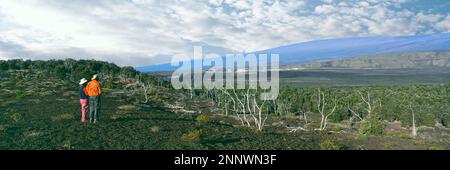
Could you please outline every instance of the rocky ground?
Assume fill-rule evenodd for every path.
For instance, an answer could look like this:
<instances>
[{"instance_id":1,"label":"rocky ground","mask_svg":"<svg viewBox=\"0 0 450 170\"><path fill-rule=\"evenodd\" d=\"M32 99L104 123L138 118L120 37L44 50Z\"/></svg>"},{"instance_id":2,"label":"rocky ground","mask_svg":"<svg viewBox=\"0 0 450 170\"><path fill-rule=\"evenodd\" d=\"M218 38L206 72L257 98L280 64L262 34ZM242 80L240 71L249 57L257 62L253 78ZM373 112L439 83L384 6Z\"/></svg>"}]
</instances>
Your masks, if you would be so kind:
<instances>
[{"instance_id":1,"label":"rocky ground","mask_svg":"<svg viewBox=\"0 0 450 170\"><path fill-rule=\"evenodd\" d=\"M345 123L331 124L329 130L323 132L298 128L304 126L301 117L269 117L263 132L242 125L233 116L226 116L209 101L197 98L191 99L186 93L165 88L159 88L153 91L148 102L144 103L143 96L136 92L120 89L106 89L102 99L102 106L99 123L95 124L86 123L80 124L80 109L77 84L56 79L41 77L36 73L17 71L0 73L0 149L359 149L449 149L450 130L442 127L431 128L422 126L419 130L419 136L415 138L410 137L410 130L402 127L398 122L387 122L386 134L379 136L370 136L360 135L356 129L348 127Z\"/></svg>"}]
</instances>

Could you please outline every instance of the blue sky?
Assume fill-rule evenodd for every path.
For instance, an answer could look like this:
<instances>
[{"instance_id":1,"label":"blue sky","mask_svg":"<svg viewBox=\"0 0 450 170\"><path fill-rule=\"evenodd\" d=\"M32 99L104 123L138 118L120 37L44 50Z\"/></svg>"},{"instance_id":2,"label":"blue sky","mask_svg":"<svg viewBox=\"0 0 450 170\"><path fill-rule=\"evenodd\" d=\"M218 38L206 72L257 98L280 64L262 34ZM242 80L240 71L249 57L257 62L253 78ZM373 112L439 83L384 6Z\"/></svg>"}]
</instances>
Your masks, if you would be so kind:
<instances>
[{"instance_id":1,"label":"blue sky","mask_svg":"<svg viewBox=\"0 0 450 170\"><path fill-rule=\"evenodd\" d=\"M409 35L445 33L450 31L450 1L444 0L352 0L348 1L328 0L174 0L82 0L72 1L50 0L3 0L0 4L0 59L20 58L29 59L61 59L66 58L107 60L120 65L142 66L169 62L171 56L181 53L190 53L195 45L202 45L206 52L215 52L219 53L256 51L294 43L322 39L352 37Z\"/></svg>"}]
</instances>

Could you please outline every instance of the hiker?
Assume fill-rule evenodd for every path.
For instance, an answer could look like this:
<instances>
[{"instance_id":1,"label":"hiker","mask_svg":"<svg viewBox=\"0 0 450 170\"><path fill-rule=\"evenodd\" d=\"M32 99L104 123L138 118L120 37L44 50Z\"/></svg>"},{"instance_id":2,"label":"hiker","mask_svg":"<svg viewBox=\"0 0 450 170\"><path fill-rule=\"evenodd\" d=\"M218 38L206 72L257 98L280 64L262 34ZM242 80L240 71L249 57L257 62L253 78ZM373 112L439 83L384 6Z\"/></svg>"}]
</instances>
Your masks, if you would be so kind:
<instances>
[{"instance_id":1,"label":"hiker","mask_svg":"<svg viewBox=\"0 0 450 170\"><path fill-rule=\"evenodd\" d=\"M87 94L89 97L89 108L90 112L89 116L90 120L89 119L90 123L92 123L92 117L94 117L94 121L93 122L96 123L98 118L98 115L100 107L100 96L102 92L100 85L100 84L97 80L97 74L95 74L91 79L91 81L87 84L86 89Z\"/></svg>"},{"instance_id":2,"label":"hiker","mask_svg":"<svg viewBox=\"0 0 450 170\"><path fill-rule=\"evenodd\" d=\"M80 87L79 91L80 99L81 108L82 114L81 119L81 123L84 123L85 121L85 117L86 113L88 110L88 97L85 92L85 89L87 80L84 78L82 78L79 83Z\"/></svg>"}]
</instances>

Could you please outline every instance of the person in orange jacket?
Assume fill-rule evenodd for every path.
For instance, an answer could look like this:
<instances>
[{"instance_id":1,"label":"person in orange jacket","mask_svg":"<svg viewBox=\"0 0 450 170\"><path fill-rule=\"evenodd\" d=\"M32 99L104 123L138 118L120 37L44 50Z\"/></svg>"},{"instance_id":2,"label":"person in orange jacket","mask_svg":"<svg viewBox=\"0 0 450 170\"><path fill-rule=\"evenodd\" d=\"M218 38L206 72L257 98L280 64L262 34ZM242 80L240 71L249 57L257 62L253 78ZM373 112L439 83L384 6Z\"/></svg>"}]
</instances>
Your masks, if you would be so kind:
<instances>
[{"instance_id":1,"label":"person in orange jacket","mask_svg":"<svg viewBox=\"0 0 450 170\"><path fill-rule=\"evenodd\" d=\"M92 118L94 118L93 124L97 122L98 115L100 108L100 96L102 93L101 86L99 82L97 80L97 74L95 74L85 88L85 91L86 93L89 97L89 109L90 113L89 116L91 124L92 122Z\"/></svg>"}]
</instances>

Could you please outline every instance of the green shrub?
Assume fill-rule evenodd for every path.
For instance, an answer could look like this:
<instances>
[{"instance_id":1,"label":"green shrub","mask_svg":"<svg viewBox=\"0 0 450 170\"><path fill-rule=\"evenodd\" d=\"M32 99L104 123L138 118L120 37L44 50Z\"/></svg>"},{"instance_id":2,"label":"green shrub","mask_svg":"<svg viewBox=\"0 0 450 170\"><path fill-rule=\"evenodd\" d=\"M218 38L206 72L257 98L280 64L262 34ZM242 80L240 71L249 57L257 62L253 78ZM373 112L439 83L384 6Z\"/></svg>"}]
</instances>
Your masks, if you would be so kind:
<instances>
[{"instance_id":1,"label":"green shrub","mask_svg":"<svg viewBox=\"0 0 450 170\"><path fill-rule=\"evenodd\" d=\"M449 149L443 146L431 146L426 149L431 150L446 150Z\"/></svg>"},{"instance_id":2,"label":"green shrub","mask_svg":"<svg viewBox=\"0 0 450 170\"><path fill-rule=\"evenodd\" d=\"M185 133L181 136L181 140L187 142L197 142L199 140L203 133L202 130L192 130L194 131L190 131L186 133Z\"/></svg>"},{"instance_id":3,"label":"green shrub","mask_svg":"<svg viewBox=\"0 0 450 170\"><path fill-rule=\"evenodd\" d=\"M210 119L210 117L206 115L202 114L202 115L197 116L196 121L197 123L202 124L208 122Z\"/></svg>"},{"instance_id":4,"label":"green shrub","mask_svg":"<svg viewBox=\"0 0 450 170\"><path fill-rule=\"evenodd\" d=\"M363 143L367 142L369 139L369 137L364 135L356 135L354 138L354 140L358 142Z\"/></svg>"},{"instance_id":5,"label":"green shrub","mask_svg":"<svg viewBox=\"0 0 450 170\"><path fill-rule=\"evenodd\" d=\"M25 137L30 138L38 137L42 135L44 133L40 132L34 131L28 131L30 132L25 132L24 135Z\"/></svg>"},{"instance_id":6,"label":"green shrub","mask_svg":"<svg viewBox=\"0 0 450 170\"><path fill-rule=\"evenodd\" d=\"M15 95L16 99L21 99L26 96L27 96L27 93L23 91L17 91Z\"/></svg>"},{"instance_id":7,"label":"green shrub","mask_svg":"<svg viewBox=\"0 0 450 170\"><path fill-rule=\"evenodd\" d=\"M14 122L20 122L18 121L22 120L22 115L19 113L14 113L10 115L11 120Z\"/></svg>"},{"instance_id":8,"label":"green shrub","mask_svg":"<svg viewBox=\"0 0 450 170\"><path fill-rule=\"evenodd\" d=\"M328 135L328 132L325 130L321 130L319 133L321 137Z\"/></svg>"},{"instance_id":9,"label":"green shrub","mask_svg":"<svg viewBox=\"0 0 450 170\"><path fill-rule=\"evenodd\" d=\"M72 119L73 117L73 115L68 113L63 113L65 114L61 114L53 116L51 118L52 121L58 121Z\"/></svg>"},{"instance_id":10,"label":"green shrub","mask_svg":"<svg viewBox=\"0 0 450 170\"><path fill-rule=\"evenodd\" d=\"M321 150L339 150L340 148L340 146L336 144L331 140L327 140L320 142L320 144L319 145Z\"/></svg>"},{"instance_id":11,"label":"green shrub","mask_svg":"<svg viewBox=\"0 0 450 170\"><path fill-rule=\"evenodd\" d=\"M383 144L385 150L386 149L394 149L398 146L397 145L396 143L387 142Z\"/></svg>"},{"instance_id":12,"label":"green shrub","mask_svg":"<svg viewBox=\"0 0 450 170\"><path fill-rule=\"evenodd\" d=\"M152 126L154 127L151 127L150 131L154 133L156 133L160 131L160 127L156 126Z\"/></svg>"},{"instance_id":13,"label":"green shrub","mask_svg":"<svg viewBox=\"0 0 450 170\"><path fill-rule=\"evenodd\" d=\"M440 122L442 125L446 127L450 127L450 114L445 113L441 113L443 114L439 115Z\"/></svg>"},{"instance_id":14,"label":"green shrub","mask_svg":"<svg viewBox=\"0 0 450 170\"><path fill-rule=\"evenodd\" d=\"M8 125L0 125L0 132L4 131L8 129Z\"/></svg>"},{"instance_id":15,"label":"green shrub","mask_svg":"<svg viewBox=\"0 0 450 170\"><path fill-rule=\"evenodd\" d=\"M424 146L426 144L425 141L420 140L416 140L415 142L414 140L414 145L419 146Z\"/></svg>"},{"instance_id":16,"label":"green shrub","mask_svg":"<svg viewBox=\"0 0 450 170\"><path fill-rule=\"evenodd\" d=\"M162 101L162 99L159 94L155 94L157 95L152 96L152 99L155 101Z\"/></svg>"},{"instance_id":17,"label":"green shrub","mask_svg":"<svg viewBox=\"0 0 450 170\"><path fill-rule=\"evenodd\" d=\"M70 140L65 140L67 141L64 141L62 145L62 149L67 150L75 149L74 148L72 145Z\"/></svg>"},{"instance_id":18,"label":"green shrub","mask_svg":"<svg viewBox=\"0 0 450 170\"><path fill-rule=\"evenodd\" d=\"M338 127L333 127L332 130L334 132L338 132L342 130L342 128Z\"/></svg>"},{"instance_id":19,"label":"green shrub","mask_svg":"<svg viewBox=\"0 0 450 170\"><path fill-rule=\"evenodd\" d=\"M360 126L359 131L361 134L368 135L379 135L383 134L385 129L385 125L378 114L373 114L369 116L368 115L367 119L361 122L361 128Z\"/></svg>"}]
</instances>

